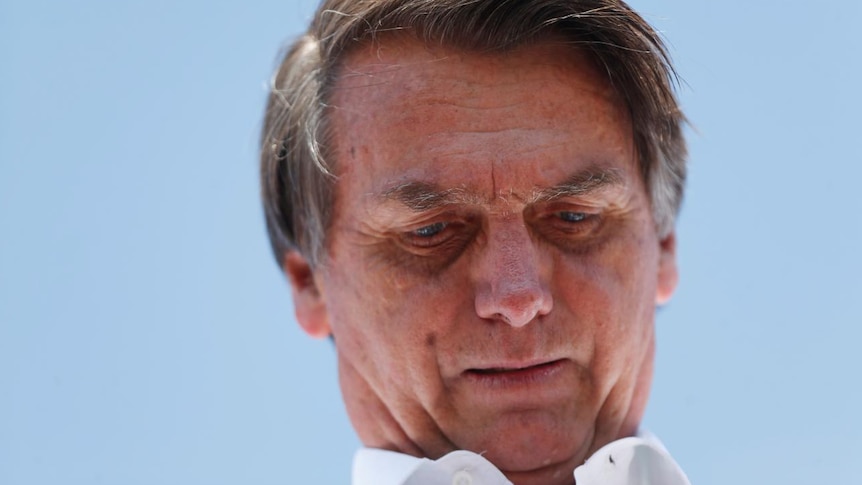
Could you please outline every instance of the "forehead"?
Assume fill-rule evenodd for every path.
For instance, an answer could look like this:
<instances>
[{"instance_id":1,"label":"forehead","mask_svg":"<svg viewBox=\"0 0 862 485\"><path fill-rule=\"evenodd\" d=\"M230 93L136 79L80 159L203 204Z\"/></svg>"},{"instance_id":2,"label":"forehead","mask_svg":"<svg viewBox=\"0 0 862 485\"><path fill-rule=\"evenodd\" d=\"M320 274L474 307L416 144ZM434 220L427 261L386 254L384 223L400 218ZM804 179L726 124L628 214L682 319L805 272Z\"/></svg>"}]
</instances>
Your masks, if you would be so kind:
<instances>
[{"instance_id":1,"label":"forehead","mask_svg":"<svg viewBox=\"0 0 862 485\"><path fill-rule=\"evenodd\" d=\"M478 53L440 47L429 47L408 37L392 35L362 46L348 55L340 68L330 99L330 124L336 170L341 176L360 177L367 182L365 189L381 192L414 179L442 186L483 186L486 176L497 168L500 179L495 181L494 190L529 189L517 182L527 168L531 169L530 185L552 185L591 165L619 165L621 160L630 161L632 140L628 114L608 81L587 54L561 42L550 40L521 47L506 52Z\"/></svg>"},{"instance_id":2,"label":"forehead","mask_svg":"<svg viewBox=\"0 0 862 485\"><path fill-rule=\"evenodd\" d=\"M402 87L418 89L433 83L448 72L457 73L458 80L478 82L489 81L484 75L491 73L508 77L514 73L518 81L523 82L538 78L546 82L549 75L563 80L567 83L585 81L609 95L614 96L610 84L592 55L576 46L568 39L550 35L529 43L503 50L490 50L484 51L466 50L453 46L423 42L408 34L402 33L381 33L372 41L361 42L349 50L336 71L337 88L369 87L367 76L372 76L379 80L401 76L406 72L412 74L409 84ZM572 76L572 70L579 72L577 76ZM382 91L392 89L391 84Z\"/></svg>"}]
</instances>

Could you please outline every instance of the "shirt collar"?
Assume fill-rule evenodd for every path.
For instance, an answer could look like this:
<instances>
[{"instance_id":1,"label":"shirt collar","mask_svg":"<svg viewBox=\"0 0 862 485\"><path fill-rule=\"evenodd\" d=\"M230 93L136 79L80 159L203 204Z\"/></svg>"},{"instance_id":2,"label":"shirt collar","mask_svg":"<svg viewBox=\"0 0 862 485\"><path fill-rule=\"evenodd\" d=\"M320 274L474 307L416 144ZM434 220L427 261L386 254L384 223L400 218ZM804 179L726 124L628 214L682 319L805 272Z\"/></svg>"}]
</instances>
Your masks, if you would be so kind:
<instances>
[{"instance_id":1,"label":"shirt collar","mask_svg":"<svg viewBox=\"0 0 862 485\"><path fill-rule=\"evenodd\" d=\"M372 448L360 448L354 456L352 474L352 485L402 485L411 474L422 464L431 460L424 458L420 458L392 451Z\"/></svg>"},{"instance_id":2,"label":"shirt collar","mask_svg":"<svg viewBox=\"0 0 862 485\"><path fill-rule=\"evenodd\" d=\"M573 471L578 485L644 485L651 484L674 485L690 485L688 479L658 439L649 432L641 431L634 437L624 438L608 444L598 450L583 464ZM462 468L488 476L499 474L499 481L489 481L489 483L509 483L494 467L480 455L467 451L455 451L436 461L381 449L362 448L354 455L352 485L403 485L407 483L436 483L437 481L415 480L420 475L442 474L453 476ZM440 483L453 483L451 478Z\"/></svg>"}]
</instances>

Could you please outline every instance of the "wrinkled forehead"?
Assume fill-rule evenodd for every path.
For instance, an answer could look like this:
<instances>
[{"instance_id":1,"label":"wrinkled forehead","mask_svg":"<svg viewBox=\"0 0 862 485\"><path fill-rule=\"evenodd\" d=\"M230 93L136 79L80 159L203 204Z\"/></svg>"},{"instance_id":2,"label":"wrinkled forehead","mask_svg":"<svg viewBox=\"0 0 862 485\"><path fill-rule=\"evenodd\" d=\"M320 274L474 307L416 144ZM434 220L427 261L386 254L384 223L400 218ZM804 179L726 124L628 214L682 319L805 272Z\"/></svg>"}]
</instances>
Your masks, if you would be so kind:
<instances>
[{"instance_id":1,"label":"wrinkled forehead","mask_svg":"<svg viewBox=\"0 0 862 485\"><path fill-rule=\"evenodd\" d=\"M603 73L596 66L589 54L555 38L501 52L477 52L443 46L431 46L404 34L384 36L362 44L348 54L338 71L327 101L329 140L332 145L343 143L358 132L400 144L407 140L392 139L383 127L400 128L412 125L416 135L439 137L444 133L423 130L423 126L450 127L452 132L489 134L485 150L492 152L496 149L491 133L519 128L510 134L527 139L536 135L523 128L547 129L556 127L562 138L587 136L583 127L612 119L627 132L631 126L628 111ZM452 146L456 141L444 137L428 148L434 150ZM568 124L577 119L583 121L576 131L562 132Z\"/></svg>"},{"instance_id":2,"label":"wrinkled forehead","mask_svg":"<svg viewBox=\"0 0 862 485\"><path fill-rule=\"evenodd\" d=\"M496 199L502 192L526 200L534 198L534 189L559 185L577 172L604 166L631 169L631 122L614 92L586 53L557 41L526 45L506 52L473 52L437 46L430 47L416 40L396 35L353 51L343 65L328 104L330 121L330 144L338 175L352 177L362 174L364 187L382 190L411 180L431 182L448 189L475 181L474 190L487 192L485 177L476 178L477 170L497 173L494 188L486 196ZM542 175L526 184L524 175L529 165Z\"/></svg>"},{"instance_id":3,"label":"wrinkled forehead","mask_svg":"<svg viewBox=\"0 0 862 485\"><path fill-rule=\"evenodd\" d=\"M475 90L490 82L500 87L499 77L511 81L509 87L515 90L541 76L546 81L548 69L536 70L538 64L555 68L553 75L568 82L581 83L582 87L596 92L615 103L620 103L621 99L614 89L605 71L589 51L560 36L549 35L503 50L485 50L467 49L457 45L431 44L406 33L381 33L373 39L359 42L344 52L334 69L329 91L331 100L340 92L368 87L367 93L378 93L383 96L393 96L395 88L404 87L418 93L430 83L436 83L449 73L457 72L461 80L475 83ZM493 71L471 69L470 64L479 59ZM399 85L391 82L396 79L406 80L405 71L411 74L409 83ZM571 76L573 66L580 74L576 79ZM536 56L536 51L541 51L544 55Z\"/></svg>"}]
</instances>

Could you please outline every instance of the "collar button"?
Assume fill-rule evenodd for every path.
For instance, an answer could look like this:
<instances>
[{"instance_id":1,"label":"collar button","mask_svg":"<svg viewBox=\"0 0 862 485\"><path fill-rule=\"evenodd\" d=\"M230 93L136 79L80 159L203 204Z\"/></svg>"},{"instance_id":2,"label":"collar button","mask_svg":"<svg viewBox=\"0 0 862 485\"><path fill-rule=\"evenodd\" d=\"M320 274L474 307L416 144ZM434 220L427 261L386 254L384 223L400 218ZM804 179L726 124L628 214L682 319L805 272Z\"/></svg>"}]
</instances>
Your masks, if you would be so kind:
<instances>
[{"instance_id":1,"label":"collar button","mask_svg":"<svg viewBox=\"0 0 862 485\"><path fill-rule=\"evenodd\" d=\"M471 475L466 471L462 470L455 473L452 480L452 485L473 485L473 480Z\"/></svg>"}]
</instances>

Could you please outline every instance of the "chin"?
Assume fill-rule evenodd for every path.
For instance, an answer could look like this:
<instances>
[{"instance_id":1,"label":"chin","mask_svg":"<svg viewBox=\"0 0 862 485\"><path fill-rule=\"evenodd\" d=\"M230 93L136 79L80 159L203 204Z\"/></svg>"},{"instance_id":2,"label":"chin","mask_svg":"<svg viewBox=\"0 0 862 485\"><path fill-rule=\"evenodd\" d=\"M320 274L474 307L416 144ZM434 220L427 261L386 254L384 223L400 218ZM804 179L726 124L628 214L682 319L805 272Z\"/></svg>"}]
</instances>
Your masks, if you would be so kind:
<instances>
[{"instance_id":1,"label":"chin","mask_svg":"<svg viewBox=\"0 0 862 485\"><path fill-rule=\"evenodd\" d=\"M507 474L519 474L547 469L549 473L558 468L567 469L570 475L574 466L583 462L592 442L592 434L589 427L579 426L575 423L564 422L542 413L520 413L500 420L490 429L491 433L484 433L479 442L465 448L481 454Z\"/></svg>"}]
</instances>

